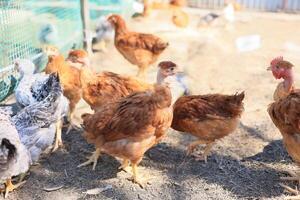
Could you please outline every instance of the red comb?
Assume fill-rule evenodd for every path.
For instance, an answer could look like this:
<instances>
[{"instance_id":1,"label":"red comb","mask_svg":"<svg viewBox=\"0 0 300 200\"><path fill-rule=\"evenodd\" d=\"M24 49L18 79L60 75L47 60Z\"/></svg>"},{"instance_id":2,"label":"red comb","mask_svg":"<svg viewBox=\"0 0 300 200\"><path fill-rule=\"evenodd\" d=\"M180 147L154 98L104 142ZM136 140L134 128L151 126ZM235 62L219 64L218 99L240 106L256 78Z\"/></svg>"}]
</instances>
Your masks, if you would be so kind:
<instances>
[{"instance_id":1,"label":"red comb","mask_svg":"<svg viewBox=\"0 0 300 200\"><path fill-rule=\"evenodd\" d=\"M283 61L283 56L279 56L275 58L271 61L270 65L271 63L271 67L272 66L276 65L279 61Z\"/></svg>"}]
</instances>

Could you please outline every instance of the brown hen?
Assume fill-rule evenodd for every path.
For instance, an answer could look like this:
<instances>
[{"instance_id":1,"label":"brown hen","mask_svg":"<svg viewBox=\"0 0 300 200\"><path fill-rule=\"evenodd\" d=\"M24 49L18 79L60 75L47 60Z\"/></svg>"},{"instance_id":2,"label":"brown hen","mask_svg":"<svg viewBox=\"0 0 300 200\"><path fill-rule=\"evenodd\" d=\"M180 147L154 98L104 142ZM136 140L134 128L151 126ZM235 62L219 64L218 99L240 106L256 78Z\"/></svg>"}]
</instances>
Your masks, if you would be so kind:
<instances>
[{"instance_id":1,"label":"brown hen","mask_svg":"<svg viewBox=\"0 0 300 200\"><path fill-rule=\"evenodd\" d=\"M215 141L224 137L231 133L236 129L243 111L243 106L244 92L234 95L210 94L212 95L199 95L183 96L178 99L173 106L174 110L174 115L171 127L178 131L190 133L198 138L198 140L190 144L188 148L188 154L192 154L197 145L202 144L206 144L206 146L203 155L195 155L198 160L203 160L207 163L207 156Z\"/></svg>"},{"instance_id":2,"label":"brown hen","mask_svg":"<svg viewBox=\"0 0 300 200\"><path fill-rule=\"evenodd\" d=\"M134 78L127 76L120 75L112 72L104 72L96 74L91 69L89 65L89 60L87 55L84 50L74 50L69 53L67 60L70 60L72 63L81 65L80 68L80 79L82 87L82 96L85 101L90 105L92 110L96 111L100 107L109 102L113 102L119 99L135 92L143 91L154 88L152 84L145 83Z\"/></svg>"},{"instance_id":3,"label":"brown hen","mask_svg":"<svg viewBox=\"0 0 300 200\"><path fill-rule=\"evenodd\" d=\"M84 136L88 142L93 144L96 146L96 150L89 160L78 167L94 163L93 169L95 169L96 164L101 152L123 159L122 168L126 168L130 162L132 165L133 177L133 181L143 186L140 177L138 177L137 166L141 161L145 152L160 141L165 134L166 130L170 127L172 119L171 98L171 94L169 88L165 86L156 85L153 90L149 90L132 94L115 102L106 104L97 111L94 115L90 114L86 114L82 115L83 120Z\"/></svg>"},{"instance_id":4,"label":"brown hen","mask_svg":"<svg viewBox=\"0 0 300 200\"><path fill-rule=\"evenodd\" d=\"M294 81L293 64L287 61L283 60L283 57L278 57L272 60L271 65L268 69L272 71L273 75L276 79L284 79L284 81L278 84L273 96L274 102L269 105L268 112L273 122L280 131L283 137L283 142L289 154L300 167L300 90L294 88ZM287 180L296 180L300 183L300 172L296 173L289 171L289 173L294 177L281 178ZM288 189L290 187L283 186ZM298 195L295 191L296 195ZM300 194L298 197L300 198Z\"/></svg>"},{"instance_id":5,"label":"brown hen","mask_svg":"<svg viewBox=\"0 0 300 200\"><path fill-rule=\"evenodd\" d=\"M62 83L63 89L63 93L65 97L69 100L69 112L68 119L71 124L67 132L71 131L71 127L74 127L73 121L74 111L78 102L80 101L81 97L81 92L80 73L79 69L75 67L71 66L65 61L64 56L60 54L58 49L55 47L51 46L47 46L44 50L45 52L48 56L48 62L45 71L47 74L51 73L56 72L59 74L61 85Z\"/></svg>"},{"instance_id":6,"label":"brown hen","mask_svg":"<svg viewBox=\"0 0 300 200\"><path fill-rule=\"evenodd\" d=\"M199 160L205 160L207 163L207 156L212 147L213 143L217 140L226 136L235 130L239 122L242 113L244 109L243 106L244 92L233 95L211 94L207 95L197 95L183 96L176 94L177 89L175 84L171 84L169 77L162 82L170 81L170 88L172 92L172 97L178 98L173 105L174 113L173 119L171 127L177 131L189 133L198 138L198 140L190 144L188 148L188 154L192 154L197 145L202 144L207 144L203 155L194 155ZM177 73L179 70L177 65L173 63L171 63L160 66L160 70L169 71Z\"/></svg>"},{"instance_id":7,"label":"brown hen","mask_svg":"<svg viewBox=\"0 0 300 200\"><path fill-rule=\"evenodd\" d=\"M111 15L108 20L115 28L115 38L114 42L117 49L130 63L139 67L139 70L137 76L145 78L146 69L157 60L158 56L165 50L168 44L158 37L151 34L147 34L134 32L129 31L126 26L124 19L118 15Z\"/></svg>"}]
</instances>

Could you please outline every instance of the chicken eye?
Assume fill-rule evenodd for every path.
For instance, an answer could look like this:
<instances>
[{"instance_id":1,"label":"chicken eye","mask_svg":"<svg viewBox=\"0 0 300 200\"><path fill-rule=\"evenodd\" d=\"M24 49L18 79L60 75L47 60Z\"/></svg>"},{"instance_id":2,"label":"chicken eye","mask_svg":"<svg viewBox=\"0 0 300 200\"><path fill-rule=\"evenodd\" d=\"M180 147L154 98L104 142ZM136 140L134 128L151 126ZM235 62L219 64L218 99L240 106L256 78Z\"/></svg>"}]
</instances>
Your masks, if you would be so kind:
<instances>
[{"instance_id":1,"label":"chicken eye","mask_svg":"<svg viewBox=\"0 0 300 200\"><path fill-rule=\"evenodd\" d=\"M173 71L174 71L174 67L171 67L170 70Z\"/></svg>"},{"instance_id":2,"label":"chicken eye","mask_svg":"<svg viewBox=\"0 0 300 200\"><path fill-rule=\"evenodd\" d=\"M277 65L274 67L277 69L279 69L279 66Z\"/></svg>"}]
</instances>

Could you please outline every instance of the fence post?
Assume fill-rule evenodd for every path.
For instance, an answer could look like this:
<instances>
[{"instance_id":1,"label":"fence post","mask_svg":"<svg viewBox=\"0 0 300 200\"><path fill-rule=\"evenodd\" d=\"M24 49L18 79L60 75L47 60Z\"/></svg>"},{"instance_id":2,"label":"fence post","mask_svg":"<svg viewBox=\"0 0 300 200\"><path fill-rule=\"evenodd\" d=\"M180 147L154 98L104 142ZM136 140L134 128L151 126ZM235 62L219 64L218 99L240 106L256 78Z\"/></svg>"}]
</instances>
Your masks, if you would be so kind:
<instances>
[{"instance_id":1,"label":"fence post","mask_svg":"<svg viewBox=\"0 0 300 200\"><path fill-rule=\"evenodd\" d=\"M84 43L84 47L85 49L88 53L90 56L92 53L92 46L91 41L92 43L92 38L91 31L89 27L90 21L89 5L88 0L80 0L81 6L81 13L83 29Z\"/></svg>"}]
</instances>

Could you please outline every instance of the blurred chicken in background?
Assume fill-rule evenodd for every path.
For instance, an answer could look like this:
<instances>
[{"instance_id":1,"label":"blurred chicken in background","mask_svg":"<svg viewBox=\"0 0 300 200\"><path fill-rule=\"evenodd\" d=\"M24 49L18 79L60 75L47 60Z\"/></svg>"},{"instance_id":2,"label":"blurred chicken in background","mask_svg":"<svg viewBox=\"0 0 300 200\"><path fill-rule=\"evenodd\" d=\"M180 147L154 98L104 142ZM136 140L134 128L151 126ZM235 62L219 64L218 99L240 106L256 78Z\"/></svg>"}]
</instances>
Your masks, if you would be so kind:
<instances>
[{"instance_id":1,"label":"blurred chicken in background","mask_svg":"<svg viewBox=\"0 0 300 200\"><path fill-rule=\"evenodd\" d=\"M184 28L188 26L189 22L189 18L188 14L181 9L178 8L174 8L172 12L173 13L172 16L172 21L177 27Z\"/></svg>"},{"instance_id":2,"label":"blurred chicken in background","mask_svg":"<svg viewBox=\"0 0 300 200\"><path fill-rule=\"evenodd\" d=\"M38 38L42 46L52 44L57 44L59 36L58 35L58 31L54 23L48 22L40 27L40 30L38 34Z\"/></svg>"},{"instance_id":3,"label":"blurred chicken in background","mask_svg":"<svg viewBox=\"0 0 300 200\"><path fill-rule=\"evenodd\" d=\"M97 46L98 46L97 43L99 44L99 48L100 50L105 52L107 51L106 44L107 43L113 40L114 36L114 29L111 24L107 21L107 17L105 16L101 16L97 21L96 28L94 36L92 42L94 45L94 49L96 45Z\"/></svg>"},{"instance_id":4,"label":"blurred chicken in background","mask_svg":"<svg viewBox=\"0 0 300 200\"><path fill-rule=\"evenodd\" d=\"M221 16L215 13L207 13L209 14L202 16L204 17L201 17L199 22L198 25L200 27L206 27L214 24L215 20L219 18Z\"/></svg>"}]
</instances>

